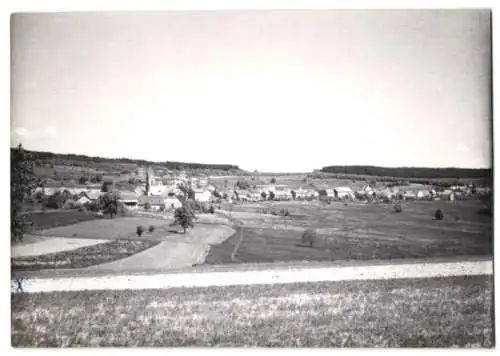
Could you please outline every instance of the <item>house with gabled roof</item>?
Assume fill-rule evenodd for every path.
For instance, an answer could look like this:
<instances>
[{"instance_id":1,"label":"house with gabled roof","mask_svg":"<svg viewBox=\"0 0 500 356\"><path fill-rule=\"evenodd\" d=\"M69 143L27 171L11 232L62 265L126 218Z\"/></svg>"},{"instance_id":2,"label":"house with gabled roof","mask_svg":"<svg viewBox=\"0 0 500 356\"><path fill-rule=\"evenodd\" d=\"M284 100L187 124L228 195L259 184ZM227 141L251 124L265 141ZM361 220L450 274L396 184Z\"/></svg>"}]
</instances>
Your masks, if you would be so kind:
<instances>
[{"instance_id":1,"label":"house with gabled roof","mask_svg":"<svg viewBox=\"0 0 500 356\"><path fill-rule=\"evenodd\" d=\"M195 200L199 201L200 202L208 202L210 201L212 197L212 193L210 191L203 189L194 189L195 195Z\"/></svg>"},{"instance_id":2,"label":"house with gabled roof","mask_svg":"<svg viewBox=\"0 0 500 356\"><path fill-rule=\"evenodd\" d=\"M353 199L355 198L353 190L349 187L337 187L333 190L334 196L337 199L347 199L345 198Z\"/></svg>"}]
</instances>

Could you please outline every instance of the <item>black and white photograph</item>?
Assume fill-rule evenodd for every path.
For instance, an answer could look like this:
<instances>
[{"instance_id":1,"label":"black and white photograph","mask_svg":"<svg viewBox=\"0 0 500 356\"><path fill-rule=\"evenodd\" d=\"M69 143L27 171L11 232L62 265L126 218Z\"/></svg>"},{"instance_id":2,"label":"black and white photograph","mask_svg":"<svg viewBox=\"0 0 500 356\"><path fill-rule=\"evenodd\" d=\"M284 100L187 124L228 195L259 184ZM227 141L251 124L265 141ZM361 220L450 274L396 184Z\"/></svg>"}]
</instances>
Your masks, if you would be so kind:
<instances>
[{"instance_id":1,"label":"black and white photograph","mask_svg":"<svg viewBox=\"0 0 500 356\"><path fill-rule=\"evenodd\" d=\"M10 15L10 341L13 348L189 347L194 348L494 348L493 187L493 74L492 9L479 8L134 10L14 12Z\"/></svg>"}]
</instances>

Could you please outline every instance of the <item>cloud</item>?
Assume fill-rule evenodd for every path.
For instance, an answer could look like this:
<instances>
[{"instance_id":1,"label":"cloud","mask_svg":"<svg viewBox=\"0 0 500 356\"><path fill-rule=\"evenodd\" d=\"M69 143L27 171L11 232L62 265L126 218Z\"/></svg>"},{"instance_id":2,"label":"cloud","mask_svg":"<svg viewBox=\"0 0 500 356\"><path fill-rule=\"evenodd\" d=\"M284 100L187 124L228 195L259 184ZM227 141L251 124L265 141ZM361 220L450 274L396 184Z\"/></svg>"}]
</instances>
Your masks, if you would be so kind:
<instances>
[{"instance_id":1,"label":"cloud","mask_svg":"<svg viewBox=\"0 0 500 356\"><path fill-rule=\"evenodd\" d=\"M44 131L44 135L47 136L53 136L57 134L57 128L54 126L48 126Z\"/></svg>"},{"instance_id":2,"label":"cloud","mask_svg":"<svg viewBox=\"0 0 500 356\"><path fill-rule=\"evenodd\" d=\"M13 130L15 134L19 136L24 137L28 136L30 134L29 130L24 127L20 126L17 127L13 129Z\"/></svg>"},{"instance_id":3,"label":"cloud","mask_svg":"<svg viewBox=\"0 0 500 356\"><path fill-rule=\"evenodd\" d=\"M463 152L469 152L469 149L465 144L461 143L463 144L459 144L456 149L458 150L456 151Z\"/></svg>"}]
</instances>

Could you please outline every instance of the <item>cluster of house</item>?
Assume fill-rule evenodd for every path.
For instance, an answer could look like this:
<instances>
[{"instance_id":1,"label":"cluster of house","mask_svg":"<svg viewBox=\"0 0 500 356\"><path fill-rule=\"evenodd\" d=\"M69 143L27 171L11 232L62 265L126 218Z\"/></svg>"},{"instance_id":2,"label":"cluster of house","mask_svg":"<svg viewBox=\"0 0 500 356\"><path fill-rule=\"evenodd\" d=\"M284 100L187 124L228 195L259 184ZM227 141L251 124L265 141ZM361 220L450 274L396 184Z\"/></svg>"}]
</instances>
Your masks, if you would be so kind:
<instances>
[{"instance_id":1,"label":"cluster of house","mask_svg":"<svg viewBox=\"0 0 500 356\"><path fill-rule=\"evenodd\" d=\"M257 185L250 189L232 189L228 188L218 189L202 178L188 178L184 175L180 175L167 181L155 178L153 172L146 172L146 179L143 184L137 185L135 191L119 191L121 201L130 208L143 208L147 206L152 210L168 210L180 207L182 203L177 197L185 195L181 186L193 186L194 198L198 202L208 203L225 201L231 203L235 201L244 202L255 202L272 199L276 201L297 200L370 200L374 199L423 200L453 200L470 195L474 189L474 194L491 193L491 188L471 188L467 186L453 186L443 191L437 191L433 189L404 189L400 187L371 188L368 184L356 191L349 187L339 187L333 188L323 187L290 189L283 185ZM74 206L82 206L91 203L96 200L103 194L100 187L81 186L70 188L61 187L55 188L39 188L34 192L43 191L43 195L52 195L58 191L72 197L74 201Z\"/></svg>"}]
</instances>

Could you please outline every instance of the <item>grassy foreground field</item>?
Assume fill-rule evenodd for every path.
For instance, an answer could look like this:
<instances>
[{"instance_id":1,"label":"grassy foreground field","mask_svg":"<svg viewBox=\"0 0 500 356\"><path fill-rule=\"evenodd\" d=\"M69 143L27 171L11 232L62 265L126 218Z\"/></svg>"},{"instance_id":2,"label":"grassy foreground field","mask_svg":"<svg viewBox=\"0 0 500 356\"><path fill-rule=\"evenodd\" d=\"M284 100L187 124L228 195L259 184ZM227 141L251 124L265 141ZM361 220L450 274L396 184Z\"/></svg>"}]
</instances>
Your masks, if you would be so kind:
<instances>
[{"instance_id":1,"label":"grassy foreground field","mask_svg":"<svg viewBox=\"0 0 500 356\"><path fill-rule=\"evenodd\" d=\"M403 205L403 212L395 214L392 205L355 203L323 205L317 202L311 203L288 202L235 205L231 214L245 224L233 236L221 244L212 247L206 260L207 264L243 263L306 260L313 261L389 259L406 258L468 256L491 256L493 252L492 241L492 221L490 217L477 214L481 204L475 201L459 201L451 202L438 201L434 202L408 202ZM318 236L317 242L313 248L300 246L303 231L310 227L316 229ZM272 206L277 210L288 209L291 214L290 218L259 214L262 208ZM432 215L438 207L444 212L445 217L443 221L433 220Z\"/></svg>"},{"instance_id":2,"label":"grassy foreground field","mask_svg":"<svg viewBox=\"0 0 500 356\"><path fill-rule=\"evenodd\" d=\"M185 289L127 291L66 292L31 294L12 294L12 346L31 347L83 346L219 346L306 347L493 347L492 277L473 276L455 278L378 281L334 282Z\"/></svg>"},{"instance_id":3,"label":"grassy foreground field","mask_svg":"<svg viewBox=\"0 0 500 356\"><path fill-rule=\"evenodd\" d=\"M114 240L109 242L80 248L71 250L37 256L11 258L11 271L33 271L46 269L75 268L84 268L118 260L125 258L157 245L161 241L154 241L146 240L142 241L124 240Z\"/></svg>"}]
</instances>

